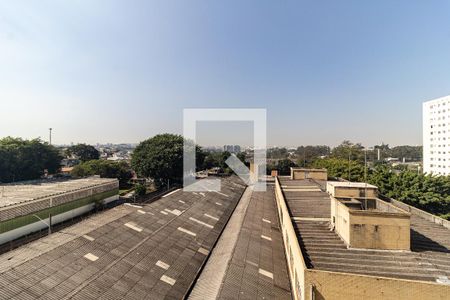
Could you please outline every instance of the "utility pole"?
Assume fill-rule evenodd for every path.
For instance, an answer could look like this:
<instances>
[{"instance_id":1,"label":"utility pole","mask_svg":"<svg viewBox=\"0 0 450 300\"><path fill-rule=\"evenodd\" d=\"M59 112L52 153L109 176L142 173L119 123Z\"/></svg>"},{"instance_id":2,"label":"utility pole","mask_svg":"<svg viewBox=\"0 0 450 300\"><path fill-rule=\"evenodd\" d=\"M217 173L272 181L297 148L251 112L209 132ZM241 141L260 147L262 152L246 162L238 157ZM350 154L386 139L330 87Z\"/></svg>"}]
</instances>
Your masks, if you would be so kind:
<instances>
[{"instance_id":1,"label":"utility pole","mask_svg":"<svg viewBox=\"0 0 450 300\"><path fill-rule=\"evenodd\" d=\"M367 148L365 148L365 161L364 174L365 190L364 196L365 198L365 207L367 210Z\"/></svg>"},{"instance_id":2,"label":"utility pole","mask_svg":"<svg viewBox=\"0 0 450 300\"><path fill-rule=\"evenodd\" d=\"M52 142L52 128L49 128L49 143L51 146Z\"/></svg>"},{"instance_id":3,"label":"utility pole","mask_svg":"<svg viewBox=\"0 0 450 300\"><path fill-rule=\"evenodd\" d=\"M351 162L351 150L349 150L348 165L348 181L351 182L351 177L350 179L351 172L350 168Z\"/></svg>"},{"instance_id":4,"label":"utility pole","mask_svg":"<svg viewBox=\"0 0 450 300\"><path fill-rule=\"evenodd\" d=\"M303 152L304 156L304 163L303 167L306 168L306 147L302 148L305 150Z\"/></svg>"},{"instance_id":5,"label":"utility pole","mask_svg":"<svg viewBox=\"0 0 450 300\"><path fill-rule=\"evenodd\" d=\"M50 212L49 215L48 232L49 236L52 232L52 228L51 230L52 226L52 215Z\"/></svg>"}]
</instances>

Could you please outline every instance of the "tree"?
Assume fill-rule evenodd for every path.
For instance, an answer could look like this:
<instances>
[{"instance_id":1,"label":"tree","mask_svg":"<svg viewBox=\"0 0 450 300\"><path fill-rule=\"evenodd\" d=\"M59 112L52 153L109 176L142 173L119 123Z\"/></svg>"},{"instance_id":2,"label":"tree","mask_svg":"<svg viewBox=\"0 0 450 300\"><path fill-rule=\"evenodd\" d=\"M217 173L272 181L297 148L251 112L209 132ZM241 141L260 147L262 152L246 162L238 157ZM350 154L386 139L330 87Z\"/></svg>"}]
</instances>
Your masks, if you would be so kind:
<instances>
[{"instance_id":1,"label":"tree","mask_svg":"<svg viewBox=\"0 0 450 300\"><path fill-rule=\"evenodd\" d=\"M316 146L302 146L298 147L295 153L298 159L297 161L299 166L304 167L308 166L314 160L322 157L327 156L330 154L330 147L328 146L323 145L320 145Z\"/></svg>"},{"instance_id":2,"label":"tree","mask_svg":"<svg viewBox=\"0 0 450 300\"><path fill-rule=\"evenodd\" d=\"M312 164L312 168L323 168L327 169L328 175L330 177L341 178L346 179L352 181L364 181L364 166L361 162L357 161L348 161L348 158L346 159L331 157L330 158L320 159L315 160ZM349 175L349 170L350 172L350 178Z\"/></svg>"},{"instance_id":3,"label":"tree","mask_svg":"<svg viewBox=\"0 0 450 300\"><path fill-rule=\"evenodd\" d=\"M75 177L85 177L89 176L98 175L103 178L117 178L121 187L126 186L133 175L130 166L124 161L114 162L116 161L100 160L91 160L75 166L71 173Z\"/></svg>"},{"instance_id":4,"label":"tree","mask_svg":"<svg viewBox=\"0 0 450 300\"><path fill-rule=\"evenodd\" d=\"M220 152L208 152L204 160L203 169L210 169L215 167L220 169L229 173L231 171L226 163L226 161L231 155L231 153L227 151L224 151ZM245 164L246 162L245 163L246 154L243 152L241 152L236 155L239 160Z\"/></svg>"},{"instance_id":5,"label":"tree","mask_svg":"<svg viewBox=\"0 0 450 300\"><path fill-rule=\"evenodd\" d=\"M248 165L247 161L246 163L246 158L247 156L245 152L238 152L240 153L236 153L238 154L236 155L239 160L244 164Z\"/></svg>"},{"instance_id":6,"label":"tree","mask_svg":"<svg viewBox=\"0 0 450 300\"><path fill-rule=\"evenodd\" d=\"M297 166L294 162L289 159L281 159L283 160L279 160L276 164L275 169L278 170L279 175L289 175L290 173L290 169L291 167L295 167Z\"/></svg>"},{"instance_id":7,"label":"tree","mask_svg":"<svg viewBox=\"0 0 450 300\"><path fill-rule=\"evenodd\" d=\"M83 162L85 162L91 160L95 160L99 159L100 155L99 151L94 147L90 145L84 144L78 144L68 148L66 151L66 155L69 156L74 156Z\"/></svg>"},{"instance_id":8,"label":"tree","mask_svg":"<svg viewBox=\"0 0 450 300\"><path fill-rule=\"evenodd\" d=\"M17 181L38 179L44 175L46 169L48 173L56 173L60 167L60 163L62 158L59 153L58 149L38 139L29 140L25 140L18 138L7 137L0 140L0 181L5 183Z\"/></svg>"},{"instance_id":9,"label":"tree","mask_svg":"<svg viewBox=\"0 0 450 300\"><path fill-rule=\"evenodd\" d=\"M160 186L167 184L167 181L181 183L183 178L183 157L184 141L183 136L171 134L159 134L140 143L133 152L131 163L133 168L140 177L145 177L154 179L156 185ZM205 156L201 148L195 145L195 153L197 161L197 165L199 165L201 158ZM193 146L188 142L188 147Z\"/></svg>"},{"instance_id":10,"label":"tree","mask_svg":"<svg viewBox=\"0 0 450 300\"><path fill-rule=\"evenodd\" d=\"M355 160L364 161L364 150L363 152L364 147L359 143L355 144L347 140L345 140L338 146L334 148L331 152L331 156L335 158L342 159L346 159L348 160L350 154L350 160Z\"/></svg>"},{"instance_id":11,"label":"tree","mask_svg":"<svg viewBox=\"0 0 450 300\"><path fill-rule=\"evenodd\" d=\"M272 159L283 159L288 157L289 155L288 151L286 148L282 148L274 147L276 148L271 148L267 150L267 158Z\"/></svg>"}]
</instances>

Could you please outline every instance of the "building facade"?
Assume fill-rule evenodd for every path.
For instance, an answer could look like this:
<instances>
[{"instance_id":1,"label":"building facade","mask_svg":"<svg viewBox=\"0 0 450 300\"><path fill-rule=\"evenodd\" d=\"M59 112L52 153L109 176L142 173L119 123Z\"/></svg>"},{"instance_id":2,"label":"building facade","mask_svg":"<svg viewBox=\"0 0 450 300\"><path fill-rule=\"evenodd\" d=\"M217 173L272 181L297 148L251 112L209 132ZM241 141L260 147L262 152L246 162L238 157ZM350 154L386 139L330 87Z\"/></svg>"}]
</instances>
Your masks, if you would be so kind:
<instances>
[{"instance_id":1,"label":"building facade","mask_svg":"<svg viewBox=\"0 0 450 300\"><path fill-rule=\"evenodd\" d=\"M423 163L424 173L438 175L450 175L450 96L445 97L429 101L423 103Z\"/></svg>"},{"instance_id":2,"label":"building facade","mask_svg":"<svg viewBox=\"0 0 450 300\"><path fill-rule=\"evenodd\" d=\"M223 150L231 153L237 153L241 152L241 147L238 145L224 145Z\"/></svg>"}]
</instances>

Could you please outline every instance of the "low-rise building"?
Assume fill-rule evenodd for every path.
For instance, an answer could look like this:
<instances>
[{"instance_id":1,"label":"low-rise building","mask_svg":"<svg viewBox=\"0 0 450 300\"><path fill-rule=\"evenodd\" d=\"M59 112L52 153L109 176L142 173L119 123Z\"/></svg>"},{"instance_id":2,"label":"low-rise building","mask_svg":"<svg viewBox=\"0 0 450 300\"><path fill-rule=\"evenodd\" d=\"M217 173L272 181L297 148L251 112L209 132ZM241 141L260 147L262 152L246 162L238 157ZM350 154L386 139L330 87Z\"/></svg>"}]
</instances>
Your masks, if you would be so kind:
<instances>
[{"instance_id":1,"label":"low-rise building","mask_svg":"<svg viewBox=\"0 0 450 300\"><path fill-rule=\"evenodd\" d=\"M42 180L0 185L0 244L16 239L28 234L47 228L49 224L54 224L62 222L88 212L97 205L110 202L118 199L119 183L117 179L109 179L103 178L91 177L88 178L72 180Z\"/></svg>"},{"instance_id":2,"label":"low-rise building","mask_svg":"<svg viewBox=\"0 0 450 300\"><path fill-rule=\"evenodd\" d=\"M378 194L378 188L375 186L367 183L342 181L327 181L326 186L326 190L331 196L336 197L343 197L341 198L347 197L351 198L366 197L376 198Z\"/></svg>"},{"instance_id":3,"label":"low-rise building","mask_svg":"<svg viewBox=\"0 0 450 300\"><path fill-rule=\"evenodd\" d=\"M278 214L284 242L293 298L305 300L320 299L421 299L449 299L450 291L450 222L391 199L381 200L376 197L377 187L360 183L338 183L306 179L294 180L288 177L278 177L275 182Z\"/></svg>"},{"instance_id":4,"label":"low-rise building","mask_svg":"<svg viewBox=\"0 0 450 300\"><path fill-rule=\"evenodd\" d=\"M294 180L304 179L323 180L327 180L327 170L325 169L313 169L297 168L291 167L291 179Z\"/></svg>"}]
</instances>

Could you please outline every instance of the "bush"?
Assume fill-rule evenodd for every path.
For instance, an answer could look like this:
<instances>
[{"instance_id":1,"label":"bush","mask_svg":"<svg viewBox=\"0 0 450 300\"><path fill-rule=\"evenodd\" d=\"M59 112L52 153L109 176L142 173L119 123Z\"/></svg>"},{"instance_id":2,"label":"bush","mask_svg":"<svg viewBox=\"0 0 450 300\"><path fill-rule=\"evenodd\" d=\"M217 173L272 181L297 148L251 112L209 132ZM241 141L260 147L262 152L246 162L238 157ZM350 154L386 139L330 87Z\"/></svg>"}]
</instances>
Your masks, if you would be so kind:
<instances>
[{"instance_id":1,"label":"bush","mask_svg":"<svg viewBox=\"0 0 450 300\"><path fill-rule=\"evenodd\" d=\"M135 187L135 192L137 196L142 196L146 194L146 190L147 190L145 185L141 184L136 184Z\"/></svg>"},{"instance_id":2,"label":"bush","mask_svg":"<svg viewBox=\"0 0 450 300\"><path fill-rule=\"evenodd\" d=\"M92 160L75 166L71 173L74 177L84 177L89 176L98 175L103 178L118 178L120 186L127 186L128 181L132 178L132 173L131 169L127 163L123 161L119 162L110 161L104 160Z\"/></svg>"}]
</instances>

